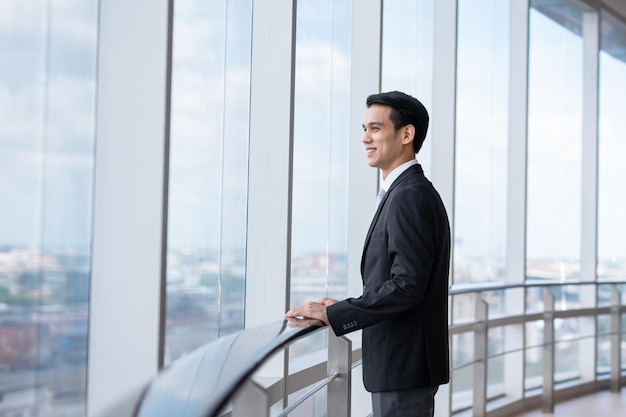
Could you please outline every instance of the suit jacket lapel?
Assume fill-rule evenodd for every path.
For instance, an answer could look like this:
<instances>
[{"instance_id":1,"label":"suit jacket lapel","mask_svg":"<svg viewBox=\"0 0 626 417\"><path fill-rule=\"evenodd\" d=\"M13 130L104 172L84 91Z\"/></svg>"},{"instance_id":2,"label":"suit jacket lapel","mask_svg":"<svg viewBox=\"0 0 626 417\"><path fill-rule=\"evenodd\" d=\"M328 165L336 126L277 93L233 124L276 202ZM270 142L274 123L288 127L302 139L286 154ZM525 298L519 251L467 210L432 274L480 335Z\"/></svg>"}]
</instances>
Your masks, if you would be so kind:
<instances>
[{"instance_id":1,"label":"suit jacket lapel","mask_svg":"<svg viewBox=\"0 0 626 417\"><path fill-rule=\"evenodd\" d=\"M378 207L370 224L365 240L362 254L361 263L361 275L363 276L364 261L366 249L369 244L372 232L380 216L385 203L393 189L395 188L409 176L414 174L423 173L421 165L417 164L410 167L403 172L391 185L389 189L385 194Z\"/></svg>"}]
</instances>

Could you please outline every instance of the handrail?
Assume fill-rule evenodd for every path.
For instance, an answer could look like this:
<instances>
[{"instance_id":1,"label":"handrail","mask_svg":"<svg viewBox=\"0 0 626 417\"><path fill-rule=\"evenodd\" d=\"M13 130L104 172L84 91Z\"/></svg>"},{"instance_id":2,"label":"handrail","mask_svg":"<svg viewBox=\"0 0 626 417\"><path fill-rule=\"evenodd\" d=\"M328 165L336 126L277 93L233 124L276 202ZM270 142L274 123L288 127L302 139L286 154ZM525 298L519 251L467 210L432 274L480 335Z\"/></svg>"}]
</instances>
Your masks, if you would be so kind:
<instances>
[{"instance_id":1,"label":"handrail","mask_svg":"<svg viewBox=\"0 0 626 417\"><path fill-rule=\"evenodd\" d=\"M449 325L450 336L469 332L474 334L474 359L452 367L452 372L472 366L474 370L472 411L475 416L486 416L486 403L493 399L487 395L487 362L492 358L539 348L544 348L544 381L541 400L544 410L550 411L554 407L555 393L554 346L561 342L555 339L554 321L560 318L607 315L611 317L611 332L601 332L604 337L611 337L611 366L609 382L612 390L620 389L621 383L620 345L621 341L621 314L626 311L626 306L621 305L621 286L626 283L625 279L601 279L592 282L544 280L538 279L516 284L492 283L456 285L449 289L449 296L476 293L476 309L472 322ZM309 320L298 320L291 326L288 321L279 321L239 332L219 339L176 361L158 375L145 390L134 415L140 417L182 416L187 417L215 417L223 413L227 405L232 404L231 417L254 415L260 417L269 416L269 408L277 399L274 385L263 388L250 377L276 352L323 327L321 322ZM329 351L327 377L320 380L318 371L314 372L317 377L308 381L314 385L282 411L281 415L287 415L322 388L327 387L327 406L333 416L350 416L350 370L360 363L351 361L353 353L348 339L335 337L329 332ZM481 297L481 293L521 288L544 288L544 309L540 311L513 316L489 317L489 304ZM607 305L579 308L572 310L555 310L551 287L593 285L611 285L612 301ZM536 320L544 321L544 342L537 344L524 344L520 348L511 347L495 354L488 350L489 330L500 326L517 325ZM448 416L465 409L451 407L443 413ZM576 337L567 341L596 338L601 334ZM288 375L277 375L285 386L289 383ZM289 389L283 385L282 397L289 394Z\"/></svg>"},{"instance_id":2,"label":"handrail","mask_svg":"<svg viewBox=\"0 0 626 417\"><path fill-rule=\"evenodd\" d=\"M225 407L239 387L267 360L276 352L282 349L294 341L321 328L323 324L315 320L305 320L291 321L281 320L226 336L204 346L174 362L159 374L146 388L135 410L134 417L170 417L174 416L197 417L214 417Z\"/></svg>"},{"instance_id":3,"label":"handrail","mask_svg":"<svg viewBox=\"0 0 626 417\"><path fill-rule=\"evenodd\" d=\"M286 416L305 401L323 388L329 385L329 383L333 381L339 377L341 373L335 372L330 376L326 378L314 386L310 389L281 412L277 417L284 417Z\"/></svg>"},{"instance_id":4,"label":"handrail","mask_svg":"<svg viewBox=\"0 0 626 417\"><path fill-rule=\"evenodd\" d=\"M474 293L488 291L496 291L520 288L548 287L578 285L599 285L622 284L626 284L626 279L610 279L600 278L596 281L588 281L566 280L565 281L549 279L528 279L521 283L511 283L493 282L462 284L455 284L450 287L448 293L450 296Z\"/></svg>"}]
</instances>

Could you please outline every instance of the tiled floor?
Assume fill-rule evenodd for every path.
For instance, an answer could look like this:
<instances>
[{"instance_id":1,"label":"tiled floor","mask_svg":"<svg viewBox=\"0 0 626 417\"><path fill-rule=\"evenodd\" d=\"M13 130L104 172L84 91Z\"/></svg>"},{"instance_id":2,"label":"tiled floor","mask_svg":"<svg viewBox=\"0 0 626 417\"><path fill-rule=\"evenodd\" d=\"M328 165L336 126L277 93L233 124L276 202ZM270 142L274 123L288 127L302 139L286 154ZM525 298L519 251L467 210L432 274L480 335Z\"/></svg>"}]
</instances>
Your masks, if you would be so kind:
<instances>
[{"instance_id":1,"label":"tiled floor","mask_svg":"<svg viewBox=\"0 0 626 417\"><path fill-rule=\"evenodd\" d=\"M557 417L626 417L626 390L619 393L612 393L608 391L601 391L594 394L574 399L569 401L556 404L554 414L544 413L540 410L531 411L519 415L516 417L548 417L552 416Z\"/></svg>"}]
</instances>

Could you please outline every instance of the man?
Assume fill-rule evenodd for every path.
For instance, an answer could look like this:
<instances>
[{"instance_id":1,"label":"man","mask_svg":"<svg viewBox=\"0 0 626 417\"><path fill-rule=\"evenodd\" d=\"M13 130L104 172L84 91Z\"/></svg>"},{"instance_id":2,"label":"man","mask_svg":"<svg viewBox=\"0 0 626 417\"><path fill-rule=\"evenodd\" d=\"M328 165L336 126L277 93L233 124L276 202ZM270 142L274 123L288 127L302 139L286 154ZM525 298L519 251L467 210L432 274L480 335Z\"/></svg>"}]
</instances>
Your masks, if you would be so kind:
<instances>
[{"instance_id":1,"label":"man","mask_svg":"<svg viewBox=\"0 0 626 417\"><path fill-rule=\"evenodd\" d=\"M364 287L361 297L339 301L326 298L289 309L285 318L314 318L331 326L337 336L362 329L362 357L364 386L372 393L373 417L433 416L434 412L434 397L439 385L449 382L448 309L448 285L450 246L450 233L447 215L440 197L415 159L415 155L420 149L427 133L429 118L427 111L417 99L398 91L370 95L367 99L363 141L369 165L382 170L384 196L377 209L366 237L361 263L361 271Z\"/></svg>"}]
</instances>

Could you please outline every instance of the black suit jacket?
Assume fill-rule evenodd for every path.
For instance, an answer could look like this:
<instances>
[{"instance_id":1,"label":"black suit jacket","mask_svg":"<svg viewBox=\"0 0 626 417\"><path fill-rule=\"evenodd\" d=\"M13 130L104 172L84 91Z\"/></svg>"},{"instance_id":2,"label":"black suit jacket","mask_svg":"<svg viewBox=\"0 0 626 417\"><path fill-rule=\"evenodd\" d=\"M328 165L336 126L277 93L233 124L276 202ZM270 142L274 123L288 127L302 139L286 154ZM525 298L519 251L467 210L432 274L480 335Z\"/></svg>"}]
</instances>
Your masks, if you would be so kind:
<instances>
[{"instance_id":1,"label":"black suit jacket","mask_svg":"<svg viewBox=\"0 0 626 417\"><path fill-rule=\"evenodd\" d=\"M327 308L328 321L337 336L363 328L362 360L364 385L368 391L377 392L436 386L449 382L448 301L448 287L450 248L450 230L446 211L439 195L418 164L407 169L393 182L375 213L365 241L361 264L361 271L364 287L361 297L343 300Z\"/></svg>"}]
</instances>

